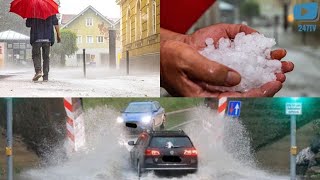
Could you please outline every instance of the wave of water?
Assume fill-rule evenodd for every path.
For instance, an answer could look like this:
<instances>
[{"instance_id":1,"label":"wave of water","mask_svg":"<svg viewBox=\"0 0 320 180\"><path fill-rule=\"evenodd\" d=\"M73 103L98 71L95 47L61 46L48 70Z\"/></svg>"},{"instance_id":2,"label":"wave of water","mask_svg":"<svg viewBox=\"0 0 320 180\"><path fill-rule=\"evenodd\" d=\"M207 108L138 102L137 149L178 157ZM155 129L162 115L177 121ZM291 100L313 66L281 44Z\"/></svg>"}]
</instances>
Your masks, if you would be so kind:
<instances>
[{"instance_id":1,"label":"wave of water","mask_svg":"<svg viewBox=\"0 0 320 180\"><path fill-rule=\"evenodd\" d=\"M288 177L277 176L257 168L250 147L250 141L243 125L237 120L228 118L220 117L210 109L203 107L197 107L188 120L193 122L182 127L190 137L197 149L199 154L199 169L197 173L188 175L181 177L159 177L152 172L143 175L142 179L150 180L159 179L169 179L173 180L178 179L189 180L193 179L206 180L214 180L245 179L254 180L258 179L263 180L288 179ZM107 107L99 107L90 110L85 113L87 144L86 148L73 154L66 160L60 159L60 156L54 157L55 161L60 160L54 165L49 165L41 167L38 169L32 169L21 173L21 179L25 179L40 180L44 179L49 180L95 180L106 179L129 180L134 180L138 179L134 170L131 168L129 158L129 148L126 144L127 140L124 135L120 127L114 122L119 113Z\"/></svg>"}]
</instances>

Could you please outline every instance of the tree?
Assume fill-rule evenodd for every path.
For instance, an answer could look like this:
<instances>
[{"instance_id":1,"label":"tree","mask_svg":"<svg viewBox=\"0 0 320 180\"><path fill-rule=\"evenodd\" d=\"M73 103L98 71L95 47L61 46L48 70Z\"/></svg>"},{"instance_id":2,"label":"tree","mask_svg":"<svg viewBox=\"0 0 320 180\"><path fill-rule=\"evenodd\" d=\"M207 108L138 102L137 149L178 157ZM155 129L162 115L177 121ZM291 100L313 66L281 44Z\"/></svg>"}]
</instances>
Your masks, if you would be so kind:
<instances>
[{"instance_id":1,"label":"tree","mask_svg":"<svg viewBox=\"0 0 320 180\"><path fill-rule=\"evenodd\" d=\"M77 43L77 35L73 32L69 30L61 30L61 43L58 43L53 46L52 51L52 55L54 56L53 60L54 59L56 59L55 57L59 57L58 58L56 58L60 60L60 64L61 66L65 66L66 60L66 56L70 56L74 54L78 50Z\"/></svg>"},{"instance_id":2,"label":"tree","mask_svg":"<svg viewBox=\"0 0 320 180\"><path fill-rule=\"evenodd\" d=\"M19 16L13 13L11 13L9 12L10 8L10 4L12 0L0 0L0 32L9 30L10 29L17 32L28 35L29 31L29 30L25 25L25 20Z\"/></svg>"},{"instance_id":3,"label":"tree","mask_svg":"<svg viewBox=\"0 0 320 180\"><path fill-rule=\"evenodd\" d=\"M260 8L258 3L252 0L248 0L246 1L240 5L240 14L242 18L246 20L250 25L252 22L252 18L255 16L260 16Z\"/></svg>"}]
</instances>

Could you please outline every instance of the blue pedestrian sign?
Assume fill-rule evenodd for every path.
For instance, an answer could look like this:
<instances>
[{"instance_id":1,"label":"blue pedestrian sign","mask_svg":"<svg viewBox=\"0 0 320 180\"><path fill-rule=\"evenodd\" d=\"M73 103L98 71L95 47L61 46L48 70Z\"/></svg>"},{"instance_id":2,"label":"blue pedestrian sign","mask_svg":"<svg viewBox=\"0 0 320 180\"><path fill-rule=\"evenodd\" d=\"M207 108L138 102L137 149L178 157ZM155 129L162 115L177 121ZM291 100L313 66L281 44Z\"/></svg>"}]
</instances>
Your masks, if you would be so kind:
<instances>
[{"instance_id":1,"label":"blue pedestrian sign","mask_svg":"<svg viewBox=\"0 0 320 180\"><path fill-rule=\"evenodd\" d=\"M241 101L229 101L228 108L228 110L227 115L230 116L235 117L239 117L240 115Z\"/></svg>"}]
</instances>

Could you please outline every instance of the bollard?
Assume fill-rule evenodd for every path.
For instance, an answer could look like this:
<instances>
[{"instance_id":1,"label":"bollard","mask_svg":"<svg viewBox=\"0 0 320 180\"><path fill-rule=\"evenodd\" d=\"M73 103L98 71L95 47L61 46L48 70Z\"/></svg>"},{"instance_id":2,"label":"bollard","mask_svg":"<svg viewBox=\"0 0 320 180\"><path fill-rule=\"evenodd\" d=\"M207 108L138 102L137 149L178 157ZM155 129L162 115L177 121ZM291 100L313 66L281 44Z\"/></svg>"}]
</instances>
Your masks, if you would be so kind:
<instances>
[{"instance_id":1,"label":"bollard","mask_svg":"<svg viewBox=\"0 0 320 180\"><path fill-rule=\"evenodd\" d=\"M7 131L6 129L7 137L6 155L7 157L7 180L13 180L13 167L12 150L12 144L13 140L12 133L12 124L13 118L12 109L13 107L12 102L12 98L8 98L7 101Z\"/></svg>"},{"instance_id":2,"label":"bollard","mask_svg":"<svg viewBox=\"0 0 320 180\"><path fill-rule=\"evenodd\" d=\"M221 116L225 116L225 112L227 107L227 97L220 97L218 101L218 114Z\"/></svg>"},{"instance_id":3,"label":"bollard","mask_svg":"<svg viewBox=\"0 0 320 180\"><path fill-rule=\"evenodd\" d=\"M83 69L85 79L86 77L86 52L85 51L87 50L83 49Z\"/></svg>"},{"instance_id":4,"label":"bollard","mask_svg":"<svg viewBox=\"0 0 320 180\"><path fill-rule=\"evenodd\" d=\"M127 71L127 75L129 75L129 65L130 67L129 62L129 51L126 51L126 65Z\"/></svg>"}]
</instances>

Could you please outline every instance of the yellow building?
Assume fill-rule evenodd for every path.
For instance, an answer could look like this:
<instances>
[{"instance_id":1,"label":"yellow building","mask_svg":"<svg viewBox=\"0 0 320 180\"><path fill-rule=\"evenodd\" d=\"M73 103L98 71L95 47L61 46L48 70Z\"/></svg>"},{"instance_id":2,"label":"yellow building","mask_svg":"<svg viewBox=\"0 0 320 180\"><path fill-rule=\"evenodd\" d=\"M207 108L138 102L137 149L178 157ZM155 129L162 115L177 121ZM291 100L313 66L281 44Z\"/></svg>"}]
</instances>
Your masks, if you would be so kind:
<instances>
[{"instance_id":1,"label":"yellow building","mask_svg":"<svg viewBox=\"0 0 320 180\"><path fill-rule=\"evenodd\" d=\"M121 11L121 23L120 32L122 44L122 53L123 65L126 57L126 52L129 51L130 57L130 68L144 69L147 67L151 70L159 70L160 57L159 52L160 54L160 0L116 0L117 4L120 5Z\"/></svg>"},{"instance_id":2,"label":"yellow building","mask_svg":"<svg viewBox=\"0 0 320 180\"><path fill-rule=\"evenodd\" d=\"M82 59L83 49L86 49L86 62L98 65L102 65L109 66L109 29L114 29L118 31L117 35L116 46L118 52L120 52L121 44L119 27L120 29L120 21L113 22L113 21L104 16L94 8L92 6L88 6L88 7L77 15L62 15L62 29L67 29L72 31L76 33L77 37L77 45L79 49L74 56L67 57L66 64L68 66L79 66L83 64Z\"/></svg>"}]
</instances>

